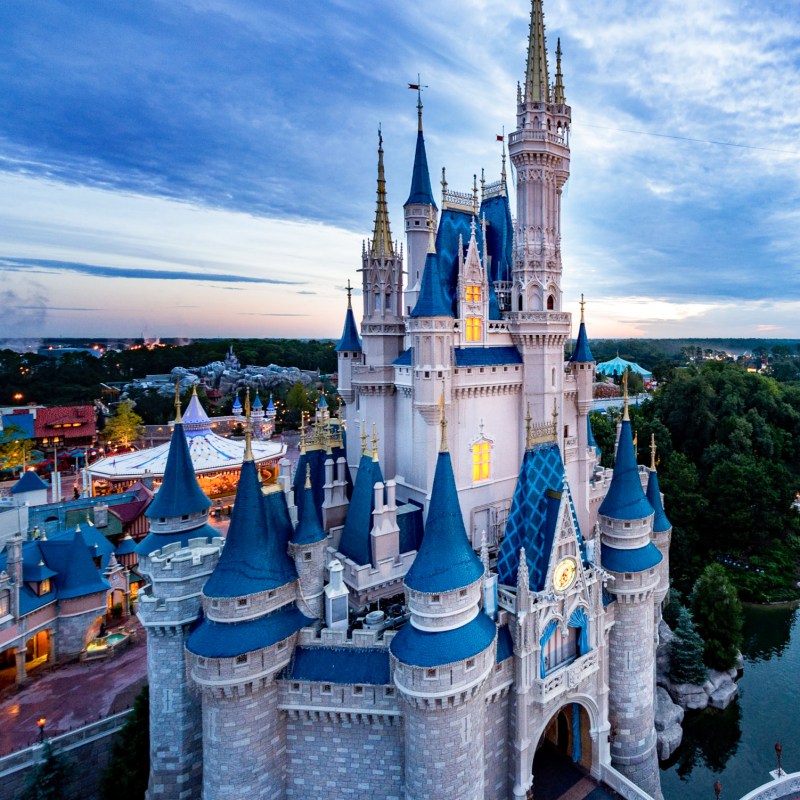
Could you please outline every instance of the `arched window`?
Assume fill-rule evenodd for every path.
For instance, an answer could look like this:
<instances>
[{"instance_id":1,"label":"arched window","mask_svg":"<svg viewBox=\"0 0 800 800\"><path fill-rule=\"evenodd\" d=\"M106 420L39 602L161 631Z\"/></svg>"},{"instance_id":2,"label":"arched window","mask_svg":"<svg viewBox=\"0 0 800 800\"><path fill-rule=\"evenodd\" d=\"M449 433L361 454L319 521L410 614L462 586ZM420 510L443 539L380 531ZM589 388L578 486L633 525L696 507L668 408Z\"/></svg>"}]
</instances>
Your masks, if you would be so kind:
<instances>
[{"instance_id":1,"label":"arched window","mask_svg":"<svg viewBox=\"0 0 800 800\"><path fill-rule=\"evenodd\" d=\"M465 296L466 302L481 302L481 286L473 284L467 284L465 291Z\"/></svg>"},{"instance_id":2,"label":"arched window","mask_svg":"<svg viewBox=\"0 0 800 800\"><path fill-rule=\"evenodd\" d=\"M554 296L552 295L548 295L547 304L547 310L554 310L555 300Z\"/></svg>"},{"instance_id":3,"label":"arched window","mask_svg":"<svg viewBox=\"0 0 800 800\"><path fill-rule=\"evenodd\" d=\"M481 341L482 323L481 318L477 317L467 317L466 322L466 337L467 341Z\"/></svg>"},{"instance_id":4,"label":"arched window","mask_svg":"<svg viewBox=\"0 0 800 800\"><path fill-rule=\"evenodd\" d=\"M6 590L1 592L0 593L0 618L7 616L11 613L10 600L10 591Z\"/></svg>"},{"instance_id":5,"label":"arched window","mask_svg":"<svg viewBox=\"0 0 800 800\"><path fill-rule=\"evenodd\" d=\"M491 442L486 439L481 439L473 444L472 448L473 470L473 482L477 482L489 479L491 471Z\"/></svg>"},{"instance_id":6,"label":"arched window","mask_svg":"<svg viewBox=\"0 0 800 800\"><path fill-rule=\"evenodd\" d=\"M523 299L521 293L518 298L518 311L522 311L523 309Z\"/></svg>"}]
</instances>

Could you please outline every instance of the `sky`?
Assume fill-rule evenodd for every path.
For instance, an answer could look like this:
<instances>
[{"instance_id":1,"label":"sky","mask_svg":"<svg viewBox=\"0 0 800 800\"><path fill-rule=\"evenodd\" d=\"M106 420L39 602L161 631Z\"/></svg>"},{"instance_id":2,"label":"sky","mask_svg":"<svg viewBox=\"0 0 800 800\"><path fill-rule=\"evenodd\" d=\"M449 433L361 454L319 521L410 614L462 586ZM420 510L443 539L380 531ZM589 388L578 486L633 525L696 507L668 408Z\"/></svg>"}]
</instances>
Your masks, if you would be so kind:
<instances>
[{"instance_id":1,"label":"sky","mask_svg":"<svg viewBox=\"0 0 800 800\"><path fill-rule=\"evenodd\" d=\"M383 131L392 231L400 238L416 135L416 95L406 87L421 74L427 153L435 190L445 165L450 189L468 190L474 173L500 177L500 132L515 127L516 82L524 77L530 0L438 0L426 3L350 0L64 0L3 0L0 17L0 339L51 336L339 336L344 316L347 279L358 285L362 241L371 232L375 200L377 128ZM571 175L562 203L564 306L575 313L583 292L590 336L798 337L800 300L800 5L784 0L544 0L551 69L557 36L561 38L567 102L572 106Z\"/></svg>"}]
</instances>

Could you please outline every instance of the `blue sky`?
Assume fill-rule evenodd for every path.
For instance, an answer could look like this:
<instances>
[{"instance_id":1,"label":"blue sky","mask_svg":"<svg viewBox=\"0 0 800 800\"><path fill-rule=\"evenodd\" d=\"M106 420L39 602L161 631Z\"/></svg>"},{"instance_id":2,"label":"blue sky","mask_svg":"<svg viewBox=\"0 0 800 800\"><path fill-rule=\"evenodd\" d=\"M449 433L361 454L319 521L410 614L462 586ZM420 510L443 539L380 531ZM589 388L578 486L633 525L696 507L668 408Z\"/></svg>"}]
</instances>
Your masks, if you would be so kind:
<instances>
[{"instance_id":1,"label":"blue sky","mask_svg":"<svg viewBox=\"0 0 800 800\"><path fill-rule=\"evenodd\" d=\"M399 237L415 139L415 96L405 86L422 73L428 155L435 187L444 165L451 188L467 188L483 166L491 180L500 172L497 133L514 125L515 83L524 73L529 1L439 0L434 3L259 0L118 0L112 2L5 0L0 11L0 337L66 335L228 336L339 335L347 278L357 283L361 244L373 218L377 125L383 126L393 231ZM573 108L572 173L562 205L565 303L573 311L584 291L591 336L797 336L800 307L800 7L782 0L609 0L601 4L572 0L544 0L549 48L562 38L567 99Z\"/></svg>"}]
</instances>

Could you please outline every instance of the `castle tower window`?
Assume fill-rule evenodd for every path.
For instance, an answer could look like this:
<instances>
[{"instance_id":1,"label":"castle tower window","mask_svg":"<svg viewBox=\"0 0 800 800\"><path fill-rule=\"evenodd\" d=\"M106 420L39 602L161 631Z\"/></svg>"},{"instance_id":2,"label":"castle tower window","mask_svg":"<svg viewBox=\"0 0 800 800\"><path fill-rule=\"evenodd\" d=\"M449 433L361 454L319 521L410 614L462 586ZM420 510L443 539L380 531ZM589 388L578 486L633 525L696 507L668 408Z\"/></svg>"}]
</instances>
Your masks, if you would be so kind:
<instances>
[{"instance_id":1,"label":"castle tower window","mask_svg":"<svg viewBox=\"0 0 800 800\"><path fill-rule=\"evenodd\" d=\"M467 317L466 322L466 337L467 341L481 341L482 321L480 317Z\"/></svg>"},{"instance_id":2,"label":"castle tower window","mask_svg":"<svg viewBox=\"0 0 800 800\"><path fill-rule=\"evenodd\" d=\"M0 593L0 618L4 617L10 614L10 591L5 591Z\"/></svg>"},{"instance_id":3,"label":"castle tower window","mask_svg":"<svg viewBox=\"0 0 800 800\"><path fill-rule=\"evenodd\" d=\"M481 302L481 285L469 284L466 287L465 296L466 302Z\"/></svg>"},{"instance_id":4,"label":"castle tower window","mask_svg":"<svg viewBox=\"0 0 800 800\"><path fill-rule=\"evenodd\" d=\"M491 457L491 444L488 440L484 439L474 444L472 448L473 470L473 482L486 480L490 477Z\"/></svg>"}]
</instances>

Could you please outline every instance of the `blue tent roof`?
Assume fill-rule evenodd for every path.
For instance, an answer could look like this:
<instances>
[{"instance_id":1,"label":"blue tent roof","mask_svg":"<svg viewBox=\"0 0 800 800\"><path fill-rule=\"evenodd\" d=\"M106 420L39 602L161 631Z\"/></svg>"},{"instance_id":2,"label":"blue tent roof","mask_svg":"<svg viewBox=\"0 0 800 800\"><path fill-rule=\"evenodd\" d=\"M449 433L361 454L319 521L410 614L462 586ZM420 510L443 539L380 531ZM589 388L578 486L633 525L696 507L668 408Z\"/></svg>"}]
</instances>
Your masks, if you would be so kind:
<instances>
[{"instance_id":1,"label":"blue tent roof","mask_svg":"<svg viewBox=\"0 0 800 800\"><path fill-rule=\"evenodd\" d=\"M336 352L348 351L357 352L362 352L362 344L359 335L352 308L348 306L343 330L341 338L335 348Z\"/></svg>"},{"instance_id":2,"label":"blue tent roof","mask_svg":"<svg viewBox=\"0 0 800 800\"><path fill-rule=\"evenodd\" d=\"M421 128L418 132L410 193L405 205L419 204L430 205L437 208L432 192L423 133Z\"/></svg>"},{"instance_id":3,"label":"blue tent roof","mask_svg":"<svg viewBox=\"0 0 800 800\"><path fill-rule=\"evenodd\" d=\"M211 506L211 502L202 491L196 477L182 423L175 423L172 434L163 481L153 501L144 513L147 518L175 518L205 510Z\"/></svg>"},{"instance_id":4,"label":"blue tent roof","mask_svg":"<svg viewBox=\"0 0 800 800\"><path fill-rule=\"evenodd\" d=\"M484 613L478 613L476 617L467 624L452 630L440 632L423 632L406 622L392 640L390 646L391 653L402 663L425 668L441 666L474 657L491 646L496 635L496 624Z\"/></svg>"},{"instance_id":5,"label":"blue tent roof","mask_svg":"<svg viewBox=\"0 0 800 800\"><path fill-rule=\"evenodd\" d=\"M203 588L206 597L236 597L258 593L283 586L297 579L296 568L287 553L287 544L292 531L284 494L278 490L263 497L255 463L247 459L242 465L238 486L226 542L216 567Z\"/></svg>"},{"instance_id":6,"label":"blue tent roof","mask_svg":"<svg viewBox=\"0 0 800 800\"><path fill-rule=\"evenodd\" d=\"M576 342L575 349L569 361L579 363L586 363L593 362L594 358L589 347L588 339L584 322L581 321L579 329L578 337Z\"/></svg>"},{"instance_id":7,"label":"blue tent roof","mask_svg":"<svg viewBox=\"0 0 800 800\"><path fill-rule=\"evenodd\" d=\"M59 540L49 540L38 542L46 563L59 574L54 578L58 599L68 599L106 591L110 588L109 584L100 574L89 552L87 545L81 532L76 530L71 541Z\"/></svg>"},{"instance_id":8,"label":"blue tent roof","mask_svg":"<svg viewBox=\"0 0 800 800\"><path fill-rule=\"evenodd\" d=\"M614 548L605 544L601 544L601 562L603 569L618 573L645 571L655 566L661 562L663 557L654 544L651 542L641 548L631 549Z\"/></svg>"},{"instance_id":9,"label":"blue tent roof","mask_svg":"<svg viewBox=\"0 0 800 800\"><path fill-rule=\"evenodd\" d=\"M274 645L314 622L292 604L256 619L239 622L218 622L203 618L190 634L186 645L188 650L196 655L209 658L230 658Z\"/></svg>"},{"instance_id":10,"label":"blue tent roof","mask_svg":"<svg viewBox=\"0 0 800 800\"><path fill-rule=\"evenodd\" d=\"M320 522L315 503L312 485L302 489L301 501L298 507L299 521L291 540L294 544L303 545L316 543L325 539L327 535Z\"/></svg>"},{"instance_id":11,"label":"blue tent roof","mask_svg":"<svg viewBox=\"0 0 800 800\"><path fill-rule=\"evenodd\" d=\"M649 475L646 496L649 503L654 511L653 532L665 532L670 530L672 526L664 510L659 486L658 475L655 470L651 470Z\"/></svg>"},{"instance_id":12,"label":"blue tent roof","mask_svg":"<svg viewBox=\"0 0 800 800\"><path fill-rule=\"evenodd\" d=\"M48 484L43 481L34 471L25 471L19 479L10 490L11 494L17 494L44 490L48 489Z\"/></svg>"},{"instance_id":13,"label":"blue tent roof","mask_svg":"<svg viewBox=\"0 0 800 800\"><path fill-rule=\"evenodd\" d=\"M439 593L455 590L472 584L482 576L484 568L480 560L473 550L465 531L449 452L439 452L431 493L431 497L421 545L417 555L404 580L405 585L411 590L428 593Z\"/></svg>"},{"instance_id":14,"label":"blue tent roof","mask_svg":"<svg viewBox=\"0 0 800 800\"><path fill-rule=\"evenodd\" d=\"M626 369L639 374L645 377L651 377L652 373L635 363L626 360L617 356L609 361L598 363L595 370L600 374L609 376L611 375L622 376Z\"/></svg>"},{"instance_id":15,"label":"blue tent roof","mask_svg":"<svg viewBox=\"0 0 800 800\"><path fill-rule=\"evenodd\" d=\"M625 520L642 519L653 514L653 509L646 498L642 487L635 455L630 420L622 420L619 440L612 479L607 493L599 509L600 514L616 520Z\"/></svg>"},{"instance_id":16,"label":"blue tent roof","mask_svg":"<svg viewBox=\"0 0 800 800\"><path fill-rule=\"evenodd\" d=\"M373 460L372 455L362 454L339 545L339 552L359 565L371 564L370 532L372 527L372 514L374 510L374 483L383 481L382 471L379 462Z\"/></svg>"},{"instance_id":17,"label":"blue tent roof","mask_svg":"<svg viewBox=\"0 0 800 800\"><path fill-rule=\"evenodd\" d=\"M389 651L385 649L371 648L303 647L295 648L293 659L283 676L287 680L342 684L386 685L391 683Z\"/></svg>"},{"instance_id":18,"label":"blue tent roof","mask_svg":"<svg viewBox=\"0 0 800 800\"><path fill-rule=\"evenodd\" d=\"M410 315L412 318L444 316L453 317L453 306L445 285L443 277L440 272L438 254L429 252L426 258L419 296L416 304Z\"/></svg>"}]
</instances>

